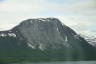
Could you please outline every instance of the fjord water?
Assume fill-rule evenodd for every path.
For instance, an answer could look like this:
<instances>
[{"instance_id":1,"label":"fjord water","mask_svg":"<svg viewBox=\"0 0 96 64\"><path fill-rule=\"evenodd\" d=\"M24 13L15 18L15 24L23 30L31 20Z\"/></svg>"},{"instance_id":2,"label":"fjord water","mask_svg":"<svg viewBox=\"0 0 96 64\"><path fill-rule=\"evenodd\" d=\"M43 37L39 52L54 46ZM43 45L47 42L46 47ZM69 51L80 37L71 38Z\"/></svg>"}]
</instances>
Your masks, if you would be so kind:
<instances>
[{"instance_id":1,"label":"fjord water","mask_svg":"<svg viewBox=\"0 0 96 64\"><path fill-rule=\"evenodd\" d=\"M61 61L59 62L38 62L30 63L26 62L20 63L11 63L14 64L96 64L96 61Z\"/></svg>"}]
</instances>

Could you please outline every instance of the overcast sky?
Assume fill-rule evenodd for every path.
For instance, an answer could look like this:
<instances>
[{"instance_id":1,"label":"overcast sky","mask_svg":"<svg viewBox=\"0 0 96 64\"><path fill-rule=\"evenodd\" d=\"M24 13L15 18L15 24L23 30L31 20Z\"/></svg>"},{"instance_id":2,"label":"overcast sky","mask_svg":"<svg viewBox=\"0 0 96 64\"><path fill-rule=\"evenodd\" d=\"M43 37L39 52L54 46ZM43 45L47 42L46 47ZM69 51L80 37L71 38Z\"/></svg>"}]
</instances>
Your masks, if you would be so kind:
<instances>
[{"instance_id":1,"label":"overcast sky","mask_svg":"<svg viewBox=\"0 0 96 64\"><path fill-rule=\"evenodd\" d=\"M77 33L88 34L94 35L96 31L96 0L0 0L0 30L3 31L1 30L6 30L10 29L15 26L17 25L23 20L31 18L49 17L54 17L59 18L62 22L70 27L76 31Z\"/></svg>"}]
</instances>

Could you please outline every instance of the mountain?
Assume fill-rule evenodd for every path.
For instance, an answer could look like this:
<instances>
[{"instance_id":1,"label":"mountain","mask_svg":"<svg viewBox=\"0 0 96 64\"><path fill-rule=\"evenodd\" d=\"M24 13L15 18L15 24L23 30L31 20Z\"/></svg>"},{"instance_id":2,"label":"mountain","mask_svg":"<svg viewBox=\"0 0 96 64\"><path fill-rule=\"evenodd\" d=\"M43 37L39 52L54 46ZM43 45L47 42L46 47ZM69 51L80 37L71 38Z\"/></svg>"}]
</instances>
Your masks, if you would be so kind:
<instances>
[{"instance_id":1,"label":"mountain","mask_svg":"<svg viewBox=\"0 0 96 64\"><path fill-rule=\"evenodd\" d=\"M39 18L37 19L30 19L22 21L21 23L12 29L7 31L1 31L0 34L0 62L13 62L30 61L48 61L65 60L96 60L96 48L88 43L84 38L79 35L73 30L67 26L62 23L61 21L56 18Z\"/></svg>"},{"instance_id":2,"label":"mountain","mask_svg":"<svg viewBox=\"0 0 96 64\"><path fill-rule=\"evenodd\" d=\"M87 42L92 45L96 47L96 37L95 36L83 35L79 35L83 37L84 37Z\"/></svg>"}]
</instances>

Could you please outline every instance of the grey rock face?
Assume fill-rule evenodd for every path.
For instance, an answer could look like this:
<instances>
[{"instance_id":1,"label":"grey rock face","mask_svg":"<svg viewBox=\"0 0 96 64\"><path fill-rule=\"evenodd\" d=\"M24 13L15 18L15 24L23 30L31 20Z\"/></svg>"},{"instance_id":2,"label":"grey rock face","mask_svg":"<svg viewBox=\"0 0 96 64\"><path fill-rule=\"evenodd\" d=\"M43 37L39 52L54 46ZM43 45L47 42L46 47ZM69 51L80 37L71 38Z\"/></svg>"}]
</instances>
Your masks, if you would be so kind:
<instances>
[{"instance_id":1,"label":"grey rock face","mask_svg":"<svg viewBox=\"0 0 96 64\"><path fill-rule=\"evenodd\" d=\"M18 28L23 36L27 39L29 46L33 47L31 48L37 48L35 47L42 49L42 50L48 48L60 48L61 46L70 47L71 47L70 43L68 43L68 41L69 37L73 37L73 39L75 39L78 37L75 38L76 34L75 32L70 29L70 28L65 25L62 24L58 19L54 18L45 18L47 19L43 18L39 18L41 19L32 19L26 20L19 25Z\"/></svg>"},{"instance_id":2,"label":"grey rock face","mask_svg":"<svg viewBox=\"0 0 96 64\"><path fill-rule=\"evenodd\" d=\"M86 42L85 40L78 35L70 28L59 21L58 19L54 18L40 18L38 19L30 19L26 20L21 23L15 28L17 28L17 32L18 30L21 34L27 41L28 46L33 48L34 49L39 48L40 50L44 50L49 48L53 49L65 47L69 48L76 47L80 48L80 46L78 42Z\"/></svg>"}]
</instances>

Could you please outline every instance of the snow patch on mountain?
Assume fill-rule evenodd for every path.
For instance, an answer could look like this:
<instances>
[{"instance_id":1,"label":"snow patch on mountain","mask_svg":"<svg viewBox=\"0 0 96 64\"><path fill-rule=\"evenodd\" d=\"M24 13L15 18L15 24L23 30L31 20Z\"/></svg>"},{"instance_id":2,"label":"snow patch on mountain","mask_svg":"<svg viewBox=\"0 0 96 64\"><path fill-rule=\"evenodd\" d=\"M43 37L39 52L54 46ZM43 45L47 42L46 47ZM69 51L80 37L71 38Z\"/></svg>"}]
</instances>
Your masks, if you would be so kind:
<instances>
[{"instance_id":1,"label":"snow patch on mountain","mask_svg":"<svg viewBox=\"0 0 96 64\"><path fill-rule=\"evenodd\" d=\"M95 36L87 35L82 35L80 36L84 37L86 41L90 44L94 46L96 46L96 37Z\"/></svg>"},{"instance_id":2,"label":"snow patch on mountain","mask_svg":"<svg viewBox=\"0 0 96 64\"><path fill-rule=\"evenodd\" d=\"M12 37L16 37L16 34L12 33L6 33L8 34L4 33L0 33L0 37L8 37L6 36Z\"/></svg>"}]
</instances>

